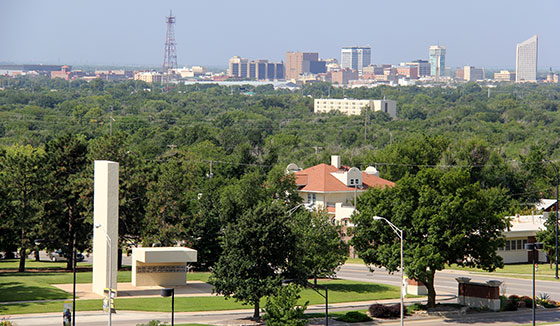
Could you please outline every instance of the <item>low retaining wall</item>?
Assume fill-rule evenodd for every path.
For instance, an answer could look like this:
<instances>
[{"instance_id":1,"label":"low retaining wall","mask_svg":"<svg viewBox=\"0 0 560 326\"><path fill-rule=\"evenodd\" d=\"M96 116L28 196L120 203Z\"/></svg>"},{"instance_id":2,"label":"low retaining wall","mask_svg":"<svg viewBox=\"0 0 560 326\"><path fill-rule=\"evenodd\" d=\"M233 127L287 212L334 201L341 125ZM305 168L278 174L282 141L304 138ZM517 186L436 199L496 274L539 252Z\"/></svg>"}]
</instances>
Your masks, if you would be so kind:
<instances>
[{"instance_id":1,"label":"low retaining wall","mask_svg":"<svg viewBox=\"0 0 560 326\"><path fill-rule=\"evenodd\" d=\"M500 303L499 288L502 282L497 280L490 280L484 283L480 282L470 282L471 279L466 277L458 277L456 279L458 283L458 303L465 306L483 308L487 308L493 311L500 311Z\"/></svg>"}]
</instances>

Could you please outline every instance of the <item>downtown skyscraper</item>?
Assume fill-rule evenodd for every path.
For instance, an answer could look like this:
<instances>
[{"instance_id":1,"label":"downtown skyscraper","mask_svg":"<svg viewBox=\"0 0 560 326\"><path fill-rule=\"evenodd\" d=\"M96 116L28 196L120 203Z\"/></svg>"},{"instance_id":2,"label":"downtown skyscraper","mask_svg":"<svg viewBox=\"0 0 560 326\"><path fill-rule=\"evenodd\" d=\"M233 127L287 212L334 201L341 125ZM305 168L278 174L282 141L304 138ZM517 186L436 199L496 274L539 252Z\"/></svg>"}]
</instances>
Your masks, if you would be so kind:
<instances>
[{"instance_id":1,"label":"downtown skyscraper","mask_svg":"<svg viewBox=\"0 0 560 326\"><path fill-rule=\"evenodd\" d=\"M537 70L538 48L538 35L534 35L534 36L526 40L521 43L517 44L516 51L516 82L528 81L533 82L537 82Z\"/></svg>"},{"instance_id":2,"label":"downtown skyscraper","mask_svg":"<svg viewBox=\"0 0 560 326\"><path fill-rule=\"evenodd\" d=\"M346 69L347 68L362 71L363 67L368 67L371 63L371 47L343 47L341 51L341 69Z\"/></svg>"},{"instance_id":3,"label":"downtown skyscraper","mask_svg":"<svg viewBox=\"0 0 560 326\"><path fill-rule=\"evenodd\" d=\"M445 65L446 47L438 45L432 45L429 49L429 59L431 66L431 75L439 78L445 71Z\"/></svg>"}]
</instances>

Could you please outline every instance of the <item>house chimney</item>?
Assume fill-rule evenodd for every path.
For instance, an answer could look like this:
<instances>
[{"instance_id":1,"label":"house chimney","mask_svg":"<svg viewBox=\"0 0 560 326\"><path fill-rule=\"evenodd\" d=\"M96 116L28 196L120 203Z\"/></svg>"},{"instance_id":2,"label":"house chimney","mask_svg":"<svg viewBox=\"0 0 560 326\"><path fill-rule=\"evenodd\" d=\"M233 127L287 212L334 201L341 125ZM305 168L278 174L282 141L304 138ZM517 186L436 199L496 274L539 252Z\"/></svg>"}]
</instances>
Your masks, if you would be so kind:
<instances>
[{"instance_id":1,"label":"house chimney","mask_svg":"<svg viewBox=\"0 0 560 326\"><path fill-rule=\"evenodd\" d=\"M340 160L340 156L338 155L332 155L331 158L331 165L337 168L338 169L340 169L341 165Z\"/></svg>"}]
</instances>

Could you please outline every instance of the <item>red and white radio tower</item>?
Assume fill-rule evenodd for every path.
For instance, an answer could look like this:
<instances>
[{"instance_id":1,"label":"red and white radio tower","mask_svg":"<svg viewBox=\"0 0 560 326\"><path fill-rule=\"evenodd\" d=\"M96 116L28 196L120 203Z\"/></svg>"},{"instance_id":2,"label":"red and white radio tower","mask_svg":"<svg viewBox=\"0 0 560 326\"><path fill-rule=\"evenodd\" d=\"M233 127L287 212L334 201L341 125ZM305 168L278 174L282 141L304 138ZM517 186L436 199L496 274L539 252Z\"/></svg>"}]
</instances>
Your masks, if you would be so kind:
<instances>
[{"instance_id":1,"label":"red and white radio tower","mask_svg":"<svg viewBox=\"0 0 560 326\"><path fill-rule=\"evenodd\" d=\"M166 19L167 27L165 47L164 61L162 69L162 74L169 74L171 69L177 69L177 59L176 46L175 35L174 30L175 18L170 10L170 15Z\"/></svg>"}]
</instances>

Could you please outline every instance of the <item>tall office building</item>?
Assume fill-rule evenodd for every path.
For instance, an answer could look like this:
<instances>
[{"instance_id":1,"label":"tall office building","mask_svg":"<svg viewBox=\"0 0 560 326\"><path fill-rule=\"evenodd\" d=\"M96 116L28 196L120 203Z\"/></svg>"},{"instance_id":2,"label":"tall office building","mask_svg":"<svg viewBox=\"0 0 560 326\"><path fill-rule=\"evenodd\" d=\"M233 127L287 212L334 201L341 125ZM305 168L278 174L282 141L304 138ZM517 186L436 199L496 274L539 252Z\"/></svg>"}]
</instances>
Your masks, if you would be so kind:
<instances>
[{"instance_id":1,"label":"tall office building","mask_svg":"<svg viewBox=\"0 0 560 326\"><path fill-rule=\"evenodd\" d=\"M534 34L534 36L525 41L521 43L517 44L516 53L516 82L526 81L537 82L537 68L538 46L538 36Z\"/></svg>"},{"instance_id":2,"label":"tall office building","mask_svg":"<svg viewBox=\"0 0 560 326\"><path fill-rule=\"evenodd\" d=\"M284 63L276 63L268 62L268 60L250 60L236 56L235 56L229 59L229 66L227 74L230 77L253 80L271 80L284 79Z\"/></svg>"},{"instance_id":3,"label":"tall office building","mask_svg":"<svg viewBox=\"0 0 560 326\"><path fill-rule=\"evenodd\" d=\"M368 67L371 63L371 47L343 47L341 51L341 69L346 69L347 68L362 71L363 67Z\"/></svg>"},{"instance_id":4,"label":"tall office building","mask_svg":"<svg viewBox=\"0 0 560 326\"><path fill-rule=\"evenodd\" d=\"M429 49L429 59L431 66L431 75L437 78L444 74L445 70L445 66L446 46L432 45Z\"/></svg>"},{"instance_id":5,"label":"tall office building","mask_svg":"<svg viewBox=\"0 0 560 326\"><path fill-rule=\"evenodd\" d=\"M229 61L228 77L229 76L243 78L247 78L247 71L248 59L242 58L238 56L233 56Z\"/></svg>"},{"instance_id":6,"label":"tall office building","mask_svg":"<svg viewBox=\"0 0 560 326\"><path fill-rule=\"evenodd\" d=\"M315 74L320 73L326 73L326 62L319 60L319 57L318 53L294 52L287 52L286 57L286 79L298 79L301 74L307 73L311 73Z\"/></svg>"}]
</instances>

